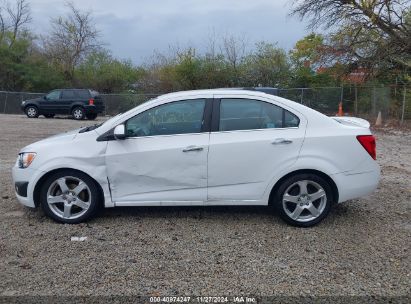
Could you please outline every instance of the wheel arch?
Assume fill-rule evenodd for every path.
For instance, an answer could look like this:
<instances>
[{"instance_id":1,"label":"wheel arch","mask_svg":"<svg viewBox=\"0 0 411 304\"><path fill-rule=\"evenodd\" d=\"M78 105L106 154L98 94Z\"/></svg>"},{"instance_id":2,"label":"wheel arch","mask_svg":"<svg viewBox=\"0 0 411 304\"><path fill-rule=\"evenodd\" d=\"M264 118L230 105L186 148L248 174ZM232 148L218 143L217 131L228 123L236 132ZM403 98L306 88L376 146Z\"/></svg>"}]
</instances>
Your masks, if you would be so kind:
<instances>
[{"instance_id":1,"label":"wheel arch","mask_svg":"<svg viewBox=\"0 0 411 304\"><path fill-rule=\"evenodd\" d=\"M313 169L298 169L300 170L293 171L287 174L278 180L273 187L270 193L269 198L268 205L272 205L274 197L278 189L283 182L283 181L292 176L299 174L315 174L321 177L327 181L330 185L332 189L333 193L333 203L337 203L339 199L339 193L338 188L336 184L332 178L327 174L321 171Z\"/></svg>"},{"instance_id":2,"label":"wheel arch","mask_svg":"<svg viewBox=\"0 0 411 304\"><path fill-rule=\"evenodd\" d=\"M85 110L84 105L83 103L73 103L75 104L71 104L70 108L70 112L71 114L73 110L78 107L83 108L81 109Z\"/></svg>"},{"instance_id":3,"label":"wheel arch","mask_svg":"<svg viewBox=\"0 0 411 304\"><path fill-rule=\"evenodd\" d=\"M86 175L95 183L98 189L100 195L102 207L104 207L104 192L101 185L91 176L85 172L80 170L67 167L63 167L65 168L58 168L47 172L43 175L40 178L36 183L33 192L33 200L36 208L40 205L40 199L41 187L45 180L50 176L58 172L67 170L76 171Z\"/></svg>"},{"instance_id":4,"label":"wheel arch","mask_svg":"<svg viewBox=\"0 0 411 304\"><path fill-rule=\"evenodd\" d=\"M24 106L24 112L26 112L26 109L29 107L35 107L37 110L39 114L40 112L40 108L38 104L34 103L30 103L25 105Z\"/></svg>"}]
</instances>

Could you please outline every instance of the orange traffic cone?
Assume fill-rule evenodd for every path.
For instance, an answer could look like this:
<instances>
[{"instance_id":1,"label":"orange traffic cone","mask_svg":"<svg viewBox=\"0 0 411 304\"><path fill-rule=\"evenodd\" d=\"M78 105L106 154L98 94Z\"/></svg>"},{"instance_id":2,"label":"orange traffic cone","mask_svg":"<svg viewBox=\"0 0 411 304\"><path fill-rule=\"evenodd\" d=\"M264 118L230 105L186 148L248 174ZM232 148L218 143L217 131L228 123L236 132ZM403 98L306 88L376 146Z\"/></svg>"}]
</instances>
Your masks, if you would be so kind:
<instances>
[{"instance_id":1,"label":"orange traffic cone","mask_svg":"<svg viewBox=\"0 0 411 304\"><path fill-rule=\"evenodd\" d=\"M340 102L338 108L338 113L335 115L339 116L343 116L344 115L343 111L342 102Z\"/></svg>"},{"instance_id":2,"label":"orange traffic cone","mask_svg":"<svg viewBox=\"0 0 411 304\"><path fill-rule=\"evenodd\" d=\"M382 124L382 120L381 111L379 111L378 114L375 125L377 126L381 126Z\"/></svg>"}]
</instances>

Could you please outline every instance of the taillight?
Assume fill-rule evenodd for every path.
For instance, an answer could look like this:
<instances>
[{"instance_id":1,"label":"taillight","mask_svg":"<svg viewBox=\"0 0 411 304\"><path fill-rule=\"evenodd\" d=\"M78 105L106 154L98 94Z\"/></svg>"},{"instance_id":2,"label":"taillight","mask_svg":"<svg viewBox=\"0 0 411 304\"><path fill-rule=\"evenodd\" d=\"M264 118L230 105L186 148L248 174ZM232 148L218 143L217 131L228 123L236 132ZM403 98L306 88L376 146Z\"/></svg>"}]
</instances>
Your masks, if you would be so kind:
<instances>
[{"instance_id":1,"label":"taillight","mask_svg":"<svg viewBox=\"0 0 411 304\"><path fill-rule=\"evenodd\" d=\"M94 105L94 99L92 98L90 99L89 100L89 105Z\"/></svg>"},{"instance_id":2,"label":"taillight","mask_svg":"<svg viewBox=\"0 0 411 304\"><path fill-rule=\"evenodd\" d=\"M376 159L376 144L375 137L372 135L360 135L356 137L358 138L357 139L364 148L375 161Z\"/></svg>"}]
</instances>

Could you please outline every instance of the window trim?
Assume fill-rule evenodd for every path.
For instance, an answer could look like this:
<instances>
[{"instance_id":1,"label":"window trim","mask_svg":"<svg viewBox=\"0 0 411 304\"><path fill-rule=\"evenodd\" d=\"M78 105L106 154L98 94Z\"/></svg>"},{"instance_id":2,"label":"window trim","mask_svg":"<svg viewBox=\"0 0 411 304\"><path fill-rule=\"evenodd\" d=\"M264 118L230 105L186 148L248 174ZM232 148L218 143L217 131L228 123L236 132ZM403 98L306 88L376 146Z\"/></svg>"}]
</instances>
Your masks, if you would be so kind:
<instances>
[{"instance_id":1,"label":"window trim","mask_svg":"<svg viewBox=\"0 0 411 304\"><path fill-rule=\"evenodd\" d=\"M209 98L191 98L187 99L183 99L175 100L155 106L145 110L129 118L122 123L125 125L125 130L127 127L127 122L138 115L142 114L147 111L152 110L159 107L177 102L195 100L205 100L202 119L202 123L200 132L187 133L165 134L152 135L142 136L128 136L126 135L125 139L151 138L156 137L164 137L164 136L168 137L173 136L188 135L192 135L205 133L209 133L211 124L212 104L213 99ZM110 131L114 130L114 128L111 130ZM112 138L108 139L109 140Z\"/></svg>"},{"instance_id":2,"label":"window trim","mask_svg":"<svg viewBox=\"0 0 411 304\"><path fill-rule=\"evenodd\" d=\"M232 97L228 96L224 97L214 98L213 106L212 119L211 132L215 133L219 132L220 133L236 132L249 131L256 131L273 130L300 129L301 122L301 118L297 115L281 106L270 102L255 98L241 97ZM222 99L236 99L253 100L258 101L272 105L276 106L282 109L282 127L276 128L251 129L231 130L219 130L220 116L220 108ZM284 127L285 121L285 111L287 111L298 118L299 122L297 127Z\"/></svg>"}]
</instances>

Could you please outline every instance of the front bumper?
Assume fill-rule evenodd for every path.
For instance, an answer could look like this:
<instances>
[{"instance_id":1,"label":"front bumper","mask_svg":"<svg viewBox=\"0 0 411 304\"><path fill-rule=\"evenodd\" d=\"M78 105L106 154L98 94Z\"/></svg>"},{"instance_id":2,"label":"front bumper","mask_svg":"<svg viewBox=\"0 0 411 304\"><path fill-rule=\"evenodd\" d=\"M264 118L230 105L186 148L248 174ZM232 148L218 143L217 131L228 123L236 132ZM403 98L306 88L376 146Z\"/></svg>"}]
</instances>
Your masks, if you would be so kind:
<instances>
[{"instance_id":1,"label":"front bumper","mask_svg":"<svg viewBox=\"0 0 411 304\"><path fill-rule=\"evenodd\" d=\"M17 181L14 183L16 194L23 197L27 197L27 194L28 182L19 182Z\"/></svg>"},{"instance_id":2,"label":"front bumper","mask_svg":"<svg viewBox=\"0 0 411 304\"><path fill-rule=\"evenodd\" d=\"M29 168L22 169L15 165L12 169L13 184L15 188L15 194L18 200L21 204L32 208L36 207L33 197L34 189L36 182L42 173L41 171Z\"/></svg>"}]
</instances>

